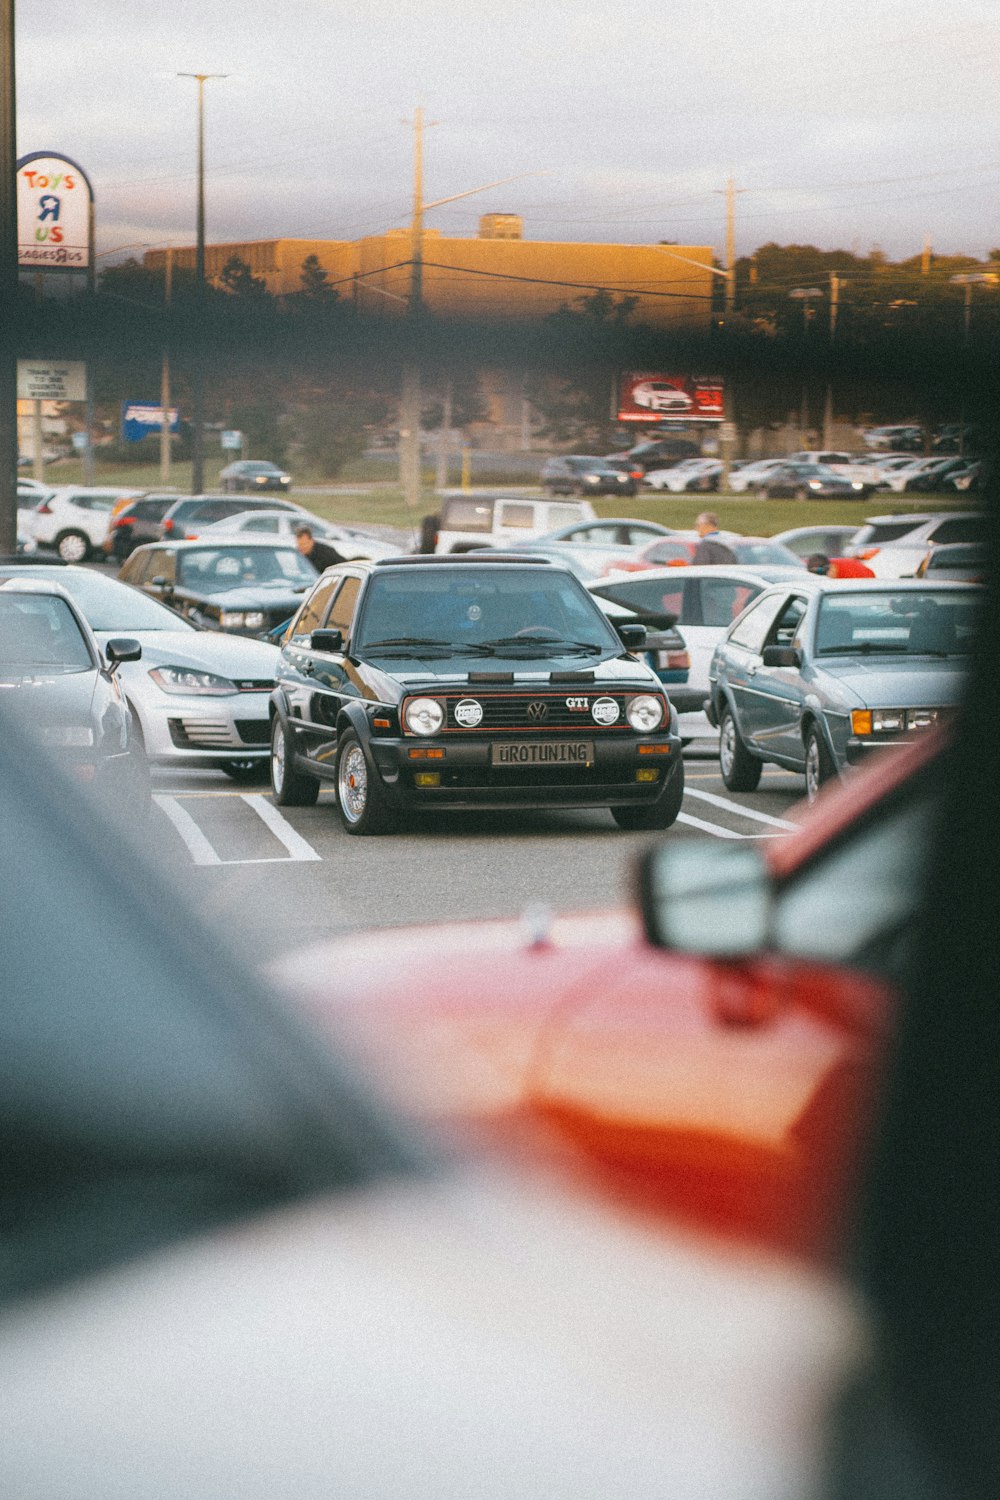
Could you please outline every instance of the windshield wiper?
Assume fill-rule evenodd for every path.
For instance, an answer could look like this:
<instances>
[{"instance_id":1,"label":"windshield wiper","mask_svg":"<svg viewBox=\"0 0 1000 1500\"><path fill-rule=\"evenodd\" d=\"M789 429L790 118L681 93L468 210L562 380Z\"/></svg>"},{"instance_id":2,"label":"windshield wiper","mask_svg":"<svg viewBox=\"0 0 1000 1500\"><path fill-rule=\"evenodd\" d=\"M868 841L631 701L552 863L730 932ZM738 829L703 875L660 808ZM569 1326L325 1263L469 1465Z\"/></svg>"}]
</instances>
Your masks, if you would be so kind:
<instances>
[{"instance_id":1,"label":"windshield wiper","mask_svg":"<svg viewBox=\"0 0 1000 1500\"><path fill-rule=\"evenodd\" d=\"M492 654L480 644L473 642L458 642L413 636L402 636L394 638L389 638L369 643L360 649L360 654L365 655L377 650L393 651L403 647L402 654L420 655L420 651L408 650L406 648L425 648L460 654L467 653Z\"/></svg>"},{"instance_id":2,"label":"windshield wiper","mask_svg":"<svg viewBox=\"0 0 1000 1500\"><path fill-rule=\"evenodd\" d=\"M831 655L860 654L907 654L907 646L902 643L891 643L866 641L853 643L846 645L820 648L816 655L822 656Z\"/></svg>"},{"instance_id":3,"label":"windshield wiper","mask_svg":"<svg viewBox=\"0 0 1000 1500\"><path fill-rule=\"evenodd\" d=\"M494 654L511 649L528 650L541 655L560 655L583 652L601 654L606 648L598 643L564 640L554 636L532 635L523 634L498 638L481 643L483 647Z\"/></svg>"}]
</instances>

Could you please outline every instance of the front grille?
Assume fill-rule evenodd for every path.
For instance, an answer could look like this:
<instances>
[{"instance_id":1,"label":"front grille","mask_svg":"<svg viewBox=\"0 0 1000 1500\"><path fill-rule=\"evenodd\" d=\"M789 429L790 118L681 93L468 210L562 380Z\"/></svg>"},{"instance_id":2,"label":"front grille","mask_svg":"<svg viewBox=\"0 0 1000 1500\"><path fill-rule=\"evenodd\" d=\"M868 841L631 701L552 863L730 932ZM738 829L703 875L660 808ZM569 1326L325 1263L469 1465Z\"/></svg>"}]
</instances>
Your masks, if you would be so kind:
<instances>
[{"instance_id":1,"label":"front grille","mask_svg":"<svg viewBox=\"0 0 1000 1500\"><path fill-rule=\"evenodd\" d=\"M625 715L626 695L619 693L603 693L591 687L575 692L571 689L558 695L547 692L526 692L495 694L481 694L473 690L465 693L444 695L447 714L445 732L483 734L509 731L547 733L558 731L585 732L589 738L595 733L613 733L631 730ZM457 703L471 698L480 703L484 711L482 722L471 730L459 724L454 717ZM609 727L595 723L589 710L595 699L608 697L618 704L619 720ZM569 708L568 699L586 700L586 708Z\"/></svg>"},{"instance_id":2,"label":"front grille","mask_svg":"<svg viewBox=\"0 0 1000 1500\"><path fill-rule=\"evenodd\" d=\"M229 720L211 720L187 718L169 718L168 725L172 741L177 748L226 749L237 747L239 743L234 734Z\"/></svg>"},{"instance_id":3,"label":"front grille","mask_svg":"<svg viewBox=\"0 0 1000 1500\"><path fill-rule=\"evenodd\" d=\"M267 679L236 679L235 684L240 692L271 692L276 684L273 676Z\"/></svg>"}]
</instances>

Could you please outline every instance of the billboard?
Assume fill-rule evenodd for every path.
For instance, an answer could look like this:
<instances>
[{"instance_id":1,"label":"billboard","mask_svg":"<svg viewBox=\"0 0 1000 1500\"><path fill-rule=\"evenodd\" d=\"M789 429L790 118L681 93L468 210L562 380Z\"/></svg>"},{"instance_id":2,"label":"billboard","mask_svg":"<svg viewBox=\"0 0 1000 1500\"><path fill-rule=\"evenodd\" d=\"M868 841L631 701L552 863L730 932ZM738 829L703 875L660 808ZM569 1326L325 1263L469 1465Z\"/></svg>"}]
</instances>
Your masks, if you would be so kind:
<instances>
[{"instance_id":1,"label":"billboard","mask_svg":"<svg viewBox=\"0 0 1000 1500\"><path fill-rule=\"evenodd\" d=\"M17 363L17 399L21 400L82 402L86 400L86 363L82 361L58 361L19 359Z\"/></svg>"},{"instance_id":2,"label":"billboard","mask_svg":"<svg viewBox=\"0 0 1000 1500\"><path fill-rule=\"evenodd\" d=\"M86 174L69 158L49 152L37 152L20 159L17 166L18 266L23 269L80 271L89 269L92 261L92 189Z\"/></svg>"},{"instance_id":3,"label":"billboard","mask_svg":"<svg viewBox=\"0 0 1000 1500\"><path fill-rule=\"evenodd\" d=\"M149 435L161 432L163 425L163 406L131 401L123 401L121 412L121 436L123 442L136 442ZM179 417L177 408L167 408L168 431L175 433L179 431Z\"/></svg>"},{"instance_id":4,"label":"billboard","mask_svg":"<svg viewBox=\"0 0 1000 1500\"><path fill-rule=\"evenodd\" d=\"M720 378L647 372L626 372L620 376L617 421L624 423L661 423L666 420L700 423L720 423L724 417L723 384Z\"/></svg>"}]
</instances>

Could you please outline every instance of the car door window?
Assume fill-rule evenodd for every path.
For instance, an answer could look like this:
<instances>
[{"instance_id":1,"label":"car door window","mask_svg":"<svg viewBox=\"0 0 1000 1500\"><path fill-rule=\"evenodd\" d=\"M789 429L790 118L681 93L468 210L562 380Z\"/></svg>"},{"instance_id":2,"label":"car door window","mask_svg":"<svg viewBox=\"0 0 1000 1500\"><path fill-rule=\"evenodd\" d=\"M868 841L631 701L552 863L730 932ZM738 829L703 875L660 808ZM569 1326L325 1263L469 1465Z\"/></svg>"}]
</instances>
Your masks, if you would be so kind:
<instances>
[{"instance_id":1,"label":"car door window","mask_svg":"<svg viewBox=\"0 0 1000 1500\"><path fill-rule=\"evenodd\" d=\"M700 579L698 591L700 596L700 623L706 626L727 628L739 615L751 600L761 591L760 587L725 579Z\"/></svg>"},{"instance_id":2,"label":"car door window","mask_svg":"<svg viewBox=\"0 0 1000 1500\"><path fill-rule=\"evenodd\" d=\"M535 523L535 509L531 504L515 503L513 504L501 504L499 512L499 526L504 529L531 529Z\"/></svg>"},{"instance_id":3,"label":"car door window","mask_svg":"<svg viewBox=\"0 0 1000 1500\"><path fill-rule=\"evenodd\" d=\"M303 604L291 632L292 639L300 640L309 636L313 630L321 627L325 620L327 611L334 594L341 581L340 575L322 578Z\"/></svg>"},{"instance_id":4,"label":"car door window","mask_svg":"<svg viewBox=\"0 0 1000 1500\"><path fill-rule=\"evenodd\" d=\"M780 612L766 638L766 644L789 648L796 642L800 624L806 612L806 601L798 595L788 600Z\"/></svg>"},{"instance_id":5,"label":"car door window","mask_svg":"<svg viewBox=\"0 0 1000 1500\"><path fill-rule=\"evenodd\" d=\"M980 517L953 517L939 523L930 534L929 539L938 544L980 541L984 539L984 525Z\"/></svg>"},{"instance_id":6,"label":"car door window","mask_svg":"<svg viewBox=\"0 0 1000 1500\"><path fill-rule=\"evenodd\" d=\"M556 505L548 506L547 524L550 529L555 529L568 524L578 519L580 515L580 508L575 505Z\"/></svg>"},{"instance_id":7,"label":"car door window","mask_svg":"<svg viewBox=\"0 0 1000 1500\"><path fill-rule=\"evenodd\" d=\"M361 586L361 580L354 576L346 576L335 598L326 625L331 629L340 629L346 639L349 634L354 615Z\"/></svg>"},{"instance_id":8,"label":"car door window","mask_svg":"<svg viewBox=\"0 0 1000 1500\"><path fill-rule=\"evenodd\" d=\"M765 597L753 604L745 611L738 624L731 631L728 637L729 642L758 654L762 651L765 639L779 612L788 600L785 594L774 596Z\"/></svg>"},{"instance_id":9,"label":"car door window","mask_svg":"<svg viewBox=\"0 0 1000 1500\"><path fill-rule=\"evenodd\" d=\"M279 527L279 518L271 516L251 517L242 525L241 529L250 532L278 533Z\"/></svg>"}]
</instances>

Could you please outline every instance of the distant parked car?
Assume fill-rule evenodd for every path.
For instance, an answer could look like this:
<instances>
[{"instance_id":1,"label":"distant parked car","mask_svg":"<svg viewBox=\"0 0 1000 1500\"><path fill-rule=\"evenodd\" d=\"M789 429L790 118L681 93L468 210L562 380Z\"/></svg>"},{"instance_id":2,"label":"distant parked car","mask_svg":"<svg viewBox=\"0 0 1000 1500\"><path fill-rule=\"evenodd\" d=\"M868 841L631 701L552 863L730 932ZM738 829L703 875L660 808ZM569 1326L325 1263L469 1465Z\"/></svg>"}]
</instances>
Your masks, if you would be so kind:
<instances>
[{"instance_id":1,"label":"distant parked car","mask_svg":"<svg viewBox=\"0 0 1000 1500\"><path fill-rule=\"evenodd\" d=\"M826 449L822 450L802 450L789 455L789 461L799 463L813 463L832 470L847 479L860 481L869 490L874 489L882 478L881 466L869 456L860 456L847 451Z\"/></svg>"},{"instance_id":2,"label":"distant parked car","mask_svg":"<svg viewBox=\"0 0 1000 1500\"><path fill-rule=\"evenodd\" d=\"M912 575L930 547L953 543L983 543L985 539L985 519L979 511L962 512L917 513L906 516L885 516L870 518L856 534L845 551L845 555L856 557L867 564L878 577L902 577Z\"/></svg>"},{"instance_id":3,"label":"distant parked car","mask_svg":"<svg viewBox=\"0 0 1000 1500\"><path fill-rule=\"evenodd\" d=\"M678 566L690 563L700 539L696 532L677 532L666 538L653 542L634 555L624 555L609 565L609 572L637 572L651 567ZM719 533L719 539L732 551L739 565L750 567L773 566L804 569L803 560L772 538L747 536L725 531Z\"/></svg>"},{"instance_id":4,"label":"distant parked car","mask_svg":"<svg viewBox=\"0 0 1000 1500\"><path fill-rule=\"evenodd\" d=\"M863 441L869 448L914 452L918 453L923 451L924 437L922 428L915 424L899 424L875 427L865 430L862 434Z\"/></svg>"},{"instance_id":5,"label":"distant parked car","mask_svg":"<svg viewBox=\"0 0 1000 1500\"><path fill-rule=\"evenodd\" d=\"M754 488L772 472L786 461L782 458L770 458L750 461L731 470L729 488L732 493L743 493Z\"/></svg>"},{"instance_id":6,"label":"distant parked car","mask_svg":"<svg viewBox=\"0 0 1000 1500\"><path fill-rule=\"evenodd\" d=\"M288 500L210 495L179 497L166 512L160 525L160 533L163 538L194 540L198 537L202 528L220 519L245 512L249 509L267 510L280 509L296 514L303 520L311 519L309 512L296 503Z\"/></svg>"},{"instance_id":7,"label":"distant parked car","mask_svg":"<svg viewBox=\"0 0 1000 1500\"><path fill-rule=\"evenodd\" d=\"M720 769L724 783L732 791L754 790L765 763L774 763L805 775L807 797L814 799L822 784L869 758L878 749L904 742L948 717L959 700L979 611L980 591L972 585L907 580L888 583L833 580L806 572L800 579L771 586L749 606L716 649L710 668L709 717L720 729Z\"/></svg>"},{"instance_id":8,"label":"distant parked car","mask_svg":"<svg viewBox=\"0 0 1000 1500\"><path fill-rule=\"evenodd\" d=\"M252 509L240 512L211 523L200 530L199 537L209 541L225 534L231 535L271 537L285 541L294 541L297 528L306 523L316 539L332 546L344 561L396 556L405 549L388 541L357 529L289 510Z\"/></svg>"},{"instance_id":9,"label":"distant parked car","mask_svg":"<svg viewBox=\"0 0 1000 1500\"><path fill-rule=\"evenodd\" d=\"M849 479L843 473L819 464L788 461L766 474L754 484L753 489L760 498L793 498L798 499L843 497L862 498L872 487L859 479Z\"/></svg>"},{"instance_id":10,"label":"distant parked car","mask_svg":"<svg viewBox=\"0 0 1000 1500\"><path fill-rule=\"evenodd\" d=\"M133 498L140 492L112 487L59 486L40 501L30 518L30 533L39 546L53 548L64 561L73 563L84 562L103 549L103 544L109 530L111 514L116 504L124 497Z\"/></svg>"},{"instance_id":11,"label":"distant parked car","mask_svg":"<svg viewBox=\"0 0 1000 1500\"><path fill-rule=\"evenodd\" d=\"M829 524L794 528L774 535L770 540L786 547L803 560L814 554L821 554L829 558L842 556L859 529L856 525L842 525Z\"/></svg>"},{"instance_id":12,"label":"distant parked car","mask_svg":"<svg viewBox=\"0 0 1000 1500\"><path fill-rule=\"evenodd\" d=\"M266 490L289 491L291 484L291 475L270 461L256 460L237 460L221 470L220 477L224 490L230 493L253 492Z\"/></svg>"},{"instance_id":13,"label":"distant parked car","mask_svg":"<svg viewBox=\"0 0 1000 1500\"><path fill-rule=\"evenodd\" d=\"M678 493L692 491L713 491L718 489L722 466L718 460L707 458L692 458L683 460L668 468L648 471L643 482L651 488L659 490L665 489Z\"/></svg>"},{"instance_id":14,"label":"distant parked car","mask_svg":"<svg viewBox=\"0 0 1000 1500\"><path fill-rule=\"evenodd\" d=\"M929 582L948 580L982 583L986 578L987 558L985 546L974 543L951 543L931 547L916 568L914 576L924 578Z\"/></svg>"},{"instance_id":15,"label":"distant parked car","mask_svg":"<svg viewBox=\"0 0 1000 1500\"><path fill-rule=\"evenodd\" d=\"M585 495L599 493L622 494L631 496L636 493L637 483L628 468L623 469L616 466L618 461L589 455L569 455L548 459L541 469L540 480L543 489L550 495Z\"/></svg>"},{"instance_id":16,"label":"distant parked car","mask_svg":"<svg viewBox=\"0 0 1000 1500\"><path fill-rule=\"evenodd\" d=\"M633 465L647 472L653 469L667 467L683 459L701 456L699 443L677 435L648 439L634 445L624 452L608 455L609 458L625 458Z\"/></svg>"},{"instance_id":17,"label":"distant parked car","mask_svg":"<svg viewBox=\"0 0 1000 1500\"><path fill-rule=\"evenodd\" d=\"M146 495L128 502L110 515L108 530L101 547L106 558L112 558L120 564L138 546L158 539L161 534L161 523L168 510L177 503L179 497L175 494L163 495Z\"/></svg>"},{"instance_id":18,"label":"distant parked car","mask_svg":"<svg viewBox=\"0 0 1000 1500\"><path fill-rule=\"evenodd\" d=\"M294 545L263 540L221 537L214 543L196 541L162 542L137 548L122 566L119 577L165 603L196 624L208 628L261 638L295 613L309 587L316 582L316 571Z\"/></svg>"},{"instance_id":19,"label":"distant parked car","mask_svg":"<svg viewBox=\"0 0 1000 1500\"><path fill-rule=\"evenodd\" d=\"M500 549L541 537L562 527L596 520L596 513L588 500L536 498L525 496L478 492L473 493L444 493L440 498L435 550L440 553L460 553L487 548Z\"/></svg>"}]
</instances>

